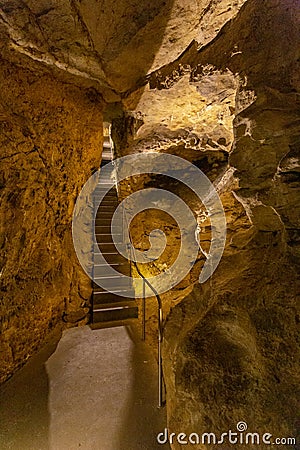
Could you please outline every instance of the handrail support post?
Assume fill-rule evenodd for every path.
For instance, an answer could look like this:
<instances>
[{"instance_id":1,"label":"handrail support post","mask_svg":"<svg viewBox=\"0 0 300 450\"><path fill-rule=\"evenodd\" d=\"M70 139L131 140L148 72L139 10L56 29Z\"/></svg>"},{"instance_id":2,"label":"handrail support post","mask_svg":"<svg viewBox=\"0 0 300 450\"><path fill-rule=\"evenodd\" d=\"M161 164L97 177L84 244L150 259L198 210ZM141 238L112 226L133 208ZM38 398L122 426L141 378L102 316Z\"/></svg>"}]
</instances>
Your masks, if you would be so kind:
<instances>
[{"instance_id":1,"label":"handrail support post","mask_svg":"<svg viewBox=\"0 0 300 450\"><path fill-rule=\"evenodd\" d=\"M146 337L146 287L144 278L142 278L143 282L143 289L142 308L142 340L145 341Z\"/></svg>"}]
</instances>

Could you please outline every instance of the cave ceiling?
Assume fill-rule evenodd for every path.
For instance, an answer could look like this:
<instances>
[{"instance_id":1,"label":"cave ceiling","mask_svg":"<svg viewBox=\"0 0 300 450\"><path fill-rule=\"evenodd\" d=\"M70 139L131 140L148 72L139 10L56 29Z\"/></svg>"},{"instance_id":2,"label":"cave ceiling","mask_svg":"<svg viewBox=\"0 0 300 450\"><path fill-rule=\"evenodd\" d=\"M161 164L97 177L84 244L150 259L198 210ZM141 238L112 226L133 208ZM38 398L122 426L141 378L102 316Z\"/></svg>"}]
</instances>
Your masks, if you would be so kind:
<instances>
[{"instance_id":1,"label":"cave ceiling","mask_svg":"<svg viewBox=\"0 0 300 450\"><path fill-rule=\"evenodd\" d=\"M205 46L217 35L226 22L234 17L246 0L200 0L193 2L186 0L125 0L13 0L0 2L0 32L2 36L2 51L4 46L9 49L8 55L16 59L19 55L22 65L30 64L34 61L54 71L57 76L69 76L73 83L96 87L108 102L117 101L126 92L135 89L145 78L148 74L173 61L180 56L191 43L195 42L198 48Z\"/></svg>"}]
</instances>

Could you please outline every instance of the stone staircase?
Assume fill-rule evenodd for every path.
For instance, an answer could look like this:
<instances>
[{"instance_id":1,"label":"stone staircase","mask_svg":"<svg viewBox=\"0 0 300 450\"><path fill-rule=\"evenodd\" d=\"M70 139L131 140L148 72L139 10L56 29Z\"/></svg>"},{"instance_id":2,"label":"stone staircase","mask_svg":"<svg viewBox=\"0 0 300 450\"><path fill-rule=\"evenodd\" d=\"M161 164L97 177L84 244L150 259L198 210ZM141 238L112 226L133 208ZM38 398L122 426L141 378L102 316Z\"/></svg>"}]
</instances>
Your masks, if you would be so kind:
<instances>
[{"instance_id":1,"label":"stone staircase","mask_svg":"<svg viewBox=\"0 0 300 450\"><path fill-rule=\"evenodd\" d=\"M138 308L134 296L134 291L132 285L121 276L124 275L130 276L130 265L127 259L119 254L113 242L111 226L111 219L118 204L118 200L116 187L112 187L101 202L96 215L95 225L96 243L94 243L93 268L94 278L100 281L104 278L109 281L109 285L108 289L114 289L114 294L93 283L92 310L92 324L102 328L121 325L125 325L129 321L138 317ZM111 144L109 136L105 136L101 167L111 161ZM106 189L106 184L110 181L103 176L100 171L99 183L94 192L95 201ZM108 265L114 268L120 275L108 276L107 267L100 260L96 253L97 245ZM113 230L115 238L119 236L121 241L122 235L122 228Z\"/></svg>"}]
</instances>

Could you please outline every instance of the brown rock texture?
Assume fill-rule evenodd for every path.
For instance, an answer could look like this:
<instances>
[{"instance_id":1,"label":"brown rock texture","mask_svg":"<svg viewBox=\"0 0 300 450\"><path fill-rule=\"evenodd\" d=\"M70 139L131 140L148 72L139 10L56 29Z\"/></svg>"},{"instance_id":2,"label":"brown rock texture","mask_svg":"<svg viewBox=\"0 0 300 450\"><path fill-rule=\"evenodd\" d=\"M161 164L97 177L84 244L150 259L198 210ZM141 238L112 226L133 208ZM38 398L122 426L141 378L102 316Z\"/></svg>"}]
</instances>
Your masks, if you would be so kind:
<instances>
[{"instance_id":1,"label":"brown rock texture","mask_svg":"<svg viewBox=\"0 0 300 450\"><path fill-rule=\"evenodd\" d=\"M192 161L210 177L221 196L227 219L227 242L222 261L212 279L200 287L196 281L204 259L200 256L189 277L168 293L162 296L167 317L165 329L164 364L169 424L169 432L197 433L214 432L218 436L232 428L234 432L239 421L247 422L249 432L270 433L275 437L296 437L299 426L297 419L299 407L299 216L299 47L299 3L294 1L279 2L274 0L262 3L255 0L248 0L236 16L229 21L209 44L200 46L195 42L175 61L153 72L144 88L127 96L123 101L128 113L114 121L114 134L117 155L151 151L171 153ZM167 223L165 216L156 212L149 221L146 214L132 224L132 232L138 249L147 249L147 237L152 227L164 229L170 246L164 255L169 264L178 251L178 231L172 222ZM151 186L163 187L163 181L146 176L139 180L135 179L124 187L124 196L135 190ZM156 335L156 304L148 299L148 328L154 343ZM183 188L178 192L198 215L200 208ZM217 445L180 445L175 438L171 448L221 448ZM145 270L152 274L160 268L159 263ZM209 241L211 236L203 227L202 238ZM240 444L227 444L224 448L245 448ZM263 444L254 443L251 448L264 448Z\"/></svg>"},{"instance_id":2,"label":"brown rock texture","mask_svg":"<svg viewBox=\"0 0 300 450\"><path fill-rule=\"evenodd\" d=\"M210 41L227 21L235 15L246 0L200 0L196 3L184 0L158 0L154 2L147 0L117 0L113 3L109 0L63 0L59 2L52 0L13 0L0 2L0 17L9 34L12 46L16 51L59 71L80 78L80 84L85 79L94 81L97 88L103 92L110 101L114 98L118 98L119 94L135 88L145 75L176 59L195 38L201 46ZM189 24L183 31L182 23Z\"/></svg>"},{"instance_id":3,"label":"brown rock texture","mask_svg":"<svg viewBox=\"0 0 300 450\"><path fill-rule=\"evenodd\" d=\"M80 267L73 248L71 229L72 212L76 198L82 186L93 170L99 166L102 141L102 99L91 90L83 89L58 81L49 73L45 73L37 67L29 69L22 67L21 63L2 58L0 74L1 92L0 116L1 162L1 311L1 348L0 381L4 380L29 358L51 330L58 324L68 326L86 322L91 291L91 284Z\"/></svg>"},{"instance_id":4,"label":"brown rock texture","mask_svg":"<svg viewBox=\"0 0 300 450\"><path fill-rule=\"evenodd\" d=\"M211 279L201 286L197 281L206 256L200 252L192 270L175 288L162 296L166 321L163 359L167 398L169 433L222 433L234 429L239 421L247 421L249 432L270 433L275 437L296 437L299 406L299 274L300 254L299 223L300 155L299 98L299 31L300 13L298 0L202 0L134 1L55 1L15 0L10 2L0 1L0 28L2 39L0 124L3 154L2 211L5 218L1 238L4 267L2 275L4 293L2 319L3 379L16 369L42 341L48 330L63 318L68 324L85 321L90 290L89 282L77 265L71 240L71 216L74 203L82 185L99 163L100 155L103 99L113 105L108 109L113 117L112 135L117 156L143 152L168 153L183 157L201 169L213 183L223 202L227 223L227 241L222 261ZM161 228L166 234L168 247L162 259L147 265L147 277L165 269L178 253L180 237L175 222L164 214L153 211L141 214L131 225L135 245L140 251L148 248L148 236L153 228ZM143 175L121 183L121 199L145 187L167 188L178 195L190 206L199 225L203 248L208 251L211 240L211 224L200 201L182 186L157 176ZM147 324L152 344L157 336L155 298L147 300ZM175 438L171 448L221 448L217 445L180 445ZM223 448L245 448L242 444L226 444ZM263 449L263 444L252 444L252 449Z\"/></svg>"}]
</instances>

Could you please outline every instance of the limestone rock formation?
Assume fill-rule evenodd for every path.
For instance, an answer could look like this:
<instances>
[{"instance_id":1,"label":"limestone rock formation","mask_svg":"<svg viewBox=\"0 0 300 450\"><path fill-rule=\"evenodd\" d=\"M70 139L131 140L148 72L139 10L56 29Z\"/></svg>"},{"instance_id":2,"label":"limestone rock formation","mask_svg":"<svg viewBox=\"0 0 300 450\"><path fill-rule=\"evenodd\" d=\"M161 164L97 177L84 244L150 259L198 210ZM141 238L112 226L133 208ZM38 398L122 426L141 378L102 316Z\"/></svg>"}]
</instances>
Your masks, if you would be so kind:
<instances>
[{"instance_id":1,"label":"limestone rock formation","mask_svg":"<svg viewBox=\"0 0 300 450\"><path fill-rule=\"evenodd\" d=\"M75 199L84 182L100 163L102 97L108 102L116 102L136 91L147 82L149 73L177 58L195 38L200 46L211 40L231 17L235 16L245 0L213 2L202 1L195 5L182 0L171 0L155 3L146 1L110 2L12 0L0 2L1 66L2 187L1 206L4 217L1 233L1 242L3 258L2 276L3 292L1 320L3 357L2 379L8 376L33 353L50 329L62 316L67 323L77 323L86 320L89 305L90 283L78 268L71 241L71 215ZM190 24L188 33L182 29L183 21Z\"/></svg>"},{"instance_id":2,"label":"limestone rock formation","mask_svg":"<svg viewBox=\"0 0 300 450\"><path fill-rule=\"evenodd\" d=\"M249 0L236 17L228 23L210 44L199 49L198 45L191 45L177 60L153 72L145 89L127 96L124 103L131 113L115 122L115 140L119 154L152 151L172 153L194 162L213 180L225 207L228 226L227 243L222 261L211 281L201 287L196 282L199 269L196 264L188 279L164 296L164 303L166 315L164 364L167 393L167 403L170 433L214 432L219 436L242 420L248 423L250 432L269 432L274 436L296 436L299 392L299 254L299 6L296 1L262 3ZM169 237L171 249L165 258L170 262L177 248L175 226L165 227L165 218L161 216L161 226ZM132 233L139 236L138 248L148 248L141 238L145 229L148 236L150 225L144 225L143 221L134 223ZM148 301L149 325L155 338L156 313L155 304ZM128 192L151 185L147 178L137 183L135 179L128 188ZM154 218L155 228L159 227L159 213ZM185 448L207 448L189 444ZM175 440L172 448L182 448Z\"/></svg>"},{"instance_id":3,"label":"limestone rock formation","mask_svg":"<svg viewBox=\"0 0 300 450\"><path fill-rule=\"evenodd\" d=\"M227 219L227 241L222 261L211 280L200 286L197 281L206 257L201 253L189 275L163 297L165 317L164 370L166 386L169 430L176 433L213 432L218 435L236 427L237 422L246 421L251 432L270 433L275 437L296 436L299 393L299 225L299 36L299 2L295 0L201 0L194 2L186 0L148 1L52 1L0 1L1 60L1 134L4 164L1 207L5 217L1 242L4 258L3 280L4 294L2 319L3 331L4 379L32 353L52 326L62 318L70 323L86 320L90 283L77 266L71 242L71 217L74 201L82 185L100 161L102 105L114 116L112 134L117 156L148 151L174 154L191 161L209 177L221 197ZM180 238L175 222L160 212L152 212L151 221L145 212L131 225L135 244L141 251L148 248L148 237L152 227L164 229L169 245L162 260L149 264L148 273L153 275L164 269L177 254ZM148 174L121 184L122 198L137 190L158 185L172 190L188 204L201 225L200 237L207 252L211 241L211 223L203 212L203 205L185 187ZM147 310L148 327L152 343L156 337L156 303L150 299ZM220 448L215 446L189 444L186 448ZM171 448L182 448L175 440Z\"/></svg>"},{"instance_id":4,"label":"limestone rock formation","mask_svg":"<svg viewBox=\"0 0 300 450\"><path fill-rule=\"evenodd\" d=\"M223 25L235 15L245 0L200 1L196 4L183 0L159 0L154 3L147 0L138 1L134 0L126 1L118 0L113 3L109 0L100 1L94 0L63 0L59 2L52 0L39 1L35 0L0 1L1 19L9 34L12 48L44 64L79 77L94 81L99 89L107 93L110 99L130 89L134 89L139 81L148 73L177 58L195 38L201 46L213 39ZM189 24L188 31L182 29L183 21Z\"/></svg>"},{"instance_id":5,"label":"limestone rock formation","mask_svg":"<svg viewBox=\"0 0 300 450\"><path fill-rule=\"evenodd\" d=\"M102 132L102 100L93 91L83 90L59 81L36 66L34 71L4 58L9 56L3 52L0 71L1 89L0 119L1 159L1 283L2 287L1 310L1 363L0 380L4 379L27 360L43 341L52 328L63 322L73 325L81 321L86 323L91 291L91 286L78 263L73 247L71 232L71 223L74 204L82 185L99 164L101 154Z\"/></svg>"}]
</instances>

